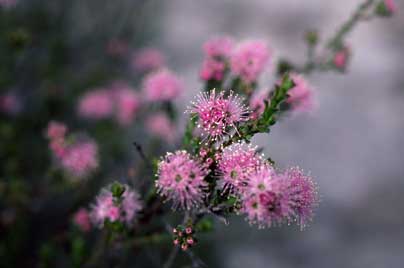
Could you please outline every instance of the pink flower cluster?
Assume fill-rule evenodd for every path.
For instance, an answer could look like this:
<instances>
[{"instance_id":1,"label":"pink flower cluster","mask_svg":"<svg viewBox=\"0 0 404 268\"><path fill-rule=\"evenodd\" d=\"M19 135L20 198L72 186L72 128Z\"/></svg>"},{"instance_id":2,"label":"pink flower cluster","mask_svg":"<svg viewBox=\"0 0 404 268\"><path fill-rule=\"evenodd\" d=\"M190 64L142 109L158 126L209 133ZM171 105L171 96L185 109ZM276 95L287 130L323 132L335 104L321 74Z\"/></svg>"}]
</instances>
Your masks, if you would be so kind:
<instances>
[{"instance_id":1,"label":"pink flower cluster","mask_svg":"<svg viewBox=\"0 0 404 268\"><path fill-rule=\"evenodd\" d=\"M198 207L203 203L205 196L205 191L208 185L204 179L208 172L204 166L196 160L192 158L190 154L185 151L177 151L174 153L169 153L159 162L157 175L156 186L158 192L169 200L173 202L173 208L187 209L188 210L194 207Z\"/></svg>"},{"instance_id":2,"label":"pink flower cluster","mask_svg":"<svg viewBox=\"0 0 404 268\"><path fill-rule=\"evenodd\" d=\"M205 58L203 62L202 67L200 74L201 79L206 81L211 80L215 80L219 81L223 79L225 72L228 67L228 59L233 49L234 43L232 39L228 37L216 37L204 43L203 49L205 54Z\"/></svg>"},{"instance_id":3,"label":"pink flower cluster","mask_svg":"<svg viewBox=\"0 0 404 268\"><path fill-rule=\"evenodd\" d=\"M21 102L20 98L16 95L12 93L7 93L1 96L0 97L0 111L7 114L12 115L14 115L18 113L21 109Z\"/></svg>"},{"instance_id":4,"label":"pink flower cluster","mask_svg":"<svg viewBox=\"0 0 404 268\"><path fill-rule=\"evenodd\" d=\"M128 185L124 185L125 190L120 198L114 197L111 191L110 186L102 189L100 193L97 197L95 203L91 206L90 218L93 224L101 228L102 228L107 220L112 223L118 221L125 224L130 227L134 222L140 211L142 210L143 206L138 193L130 188Z\"/></svg>"},{"instance_id":5,"label":"pink flower cluster","mask_svg":"<svg viewBox=\"0 0 404 268\"><path fill-rule=\"evenodd\" d=\"M303 229L311 219L313 215L313 209L318 203L317 188L310 176L305 175L299 168L291 168L282 173L276 173L272 167L268 165L263 165L260 168L249 174L249 181L245 191L242 197L242 207L241 211L247 215L247 219L253 224L258 224L261 228L266 226L269 227L282 224L297 222Z\"/></svg>"},{"instance_id":6,"label":"pink flower cluster","mask_svg":"<svg viewBox=\"0 0 404 268\"><path fill-rule=\"evenodd\" d=\"M155 137L159 138L167 142L174 142L177 136L177 130L175 125L165 113L161 112L158 112L151 115L147 118L145 122L145 126L148 132Z\"/></svg>"},{"instance_id":7,"label":"pink flower cluster","mask_svg":"<svg viewBox=\"0 0 404 268\"><path fill-rule=\"evenodd\" d=\"M232 92L226 97L222 91L217 95L214 89L209 93L204 92L197 95L195 102L191 102L191 107L188 108L186 112L198 117L198 128L202 129L205 135L210 139L216 141L220 141L224 136L235 134L231 131L235 129L237 132L237 124L249 120L249 110L247 106L243 104L243 99Z\"/></svg>"},{"instance_id":8,"label":"pink flower cluster","mask_svg":"<svg viewBox=\"0 0 404 268\"><path fill-rule=\"evenodd\" d=\"M235 47L234 42L230 37L216 37L206 42L203 47L205 56L200 73L201 79L206 81L213 80L219 81L223 80L226 71L230 68L232 74L242 79L246 83L251 83L256 81L269 62L271 53L266 43L260 40L256 40L244 41Z\"/></svg>"},{"instance_id":9,"label":"pink flower cluster","mask_svg":"<svg viewBox=\"0 0 404 268\"><path fill-rule=\"evenodd\" d=\"M243 41L233 52L231 56L230 61L231 70L233 74L238 76L245 82L250 83L256 81L269 62L271 54L269 49L266 43L260 40Z\"/></svg>"},{"instance_id":10,"label":"pink flower cluster","mask_svg":"<svg viewBox=\"0 0 404 268\"><path fill-rule=\"evenodd\" d=\"M285 101L291 106L291 110L296 113L307 112L311 112L316 106L314 96L314 92L312 88L304 78L304 77L300 75L295 73L291 73L290 75L295 85L293 88L288 91L289 98Z\"/></svg>"},{"instance_id":11,"label":"pink flower cluster","mask_svg":"<svg viewBox=\"0 0 404 268\"><path fill-rule=\"evenodd\" d=\"M74 215L73 217L73 221L74 223L81 231L86 232L90 231L91 227L91 223L89 214L88 210L84 208L80 208Z\"/></svg>"},{"instance_id":12,"label":"pink flower cluster","mask_svg":"<svg viewBox=\"0 0 404 268\"><path fill-rule=\"evenodd\" d=\"M98 167L98 149L96 143L90 139L77 140L72 142L67 142L66 134L67 132L67 127L62 123L54 121L51 121L48 126L46 135L50 142L50 148L63 169L71 175L75 177L84 177L94 170Z\"/></svg>"},{"instance_id":13,"label":"pink flower cluster","mask_svg":"<svg viewBox=\"0 0 404 268\"><path fill-rule=\"evenodd\" d=\"M251 146L250 144L242 143L236 143L224 148L222 153L218 160L217 165L217 174L220 179L218 182L219 186L224 192L228 191L231 193L242 193L248 183L248 174L252 171L259 167L264 162L261 156L257 155L256 151L256 147Z\"/></svg>"},{"instance_id":14,"label":"pink flower cluster","mask_svg":"<svg viewBox=\"0 0 404 268\"><path fill-rule=\"evenodd\" d=\"M113 117L123 126L128 126L133 120L140 107L141 103L139 96L130 86L123 82L118 81L114 83L108 88L95 89L85 94L80 98L78 106L78 112L81 117L85 118L98 120L101 119L105 119Z\"/></svg>"},{"instance_id":15,"label":"pink flower cluster","mask_svg":"<svg viewBox=\"0 0 404 268\"><path fill-rule=\"evenodd\" d=\"M17 0L0 0L0 7L9 8L13 7L17 4Z\"/></svg>"},{"instance_id":16,"label":"pink flower cluster","mask_svg":"<svg viewBox=\"0 0 404 268\"><path fill-rule=\"evenodd\" d=\"M172 101L180 95L184 91L184 86L182 82L174 73L167 69L162 69L147 75L143 82L143 88L142 92L146 100L151 102L168 101Z\"/></svg>"},{"instance_id":17,"label":"pink flower cluster","mask_svg":"<svg viewBox=\"0 0 404 268\"><path fill-rule=\"evenodd\" d=\"M135 71L146 72L153 71L162 68L165 64L165 58L161 51L155 48L145 48L136 52L132 55L131 62L132 67Z\"/></svg>"},{"instance_id":18,"label":"pink flower cluster","mask_svg":"<svg viewBox=\"0 0 404 268\"><path fill-rule=\"evenodd\" d=\"M397 11L397 7L395 1L393 0L384 0L384 3L388 11L393 14L394 13Z\"/></svg>"}]
</instances>

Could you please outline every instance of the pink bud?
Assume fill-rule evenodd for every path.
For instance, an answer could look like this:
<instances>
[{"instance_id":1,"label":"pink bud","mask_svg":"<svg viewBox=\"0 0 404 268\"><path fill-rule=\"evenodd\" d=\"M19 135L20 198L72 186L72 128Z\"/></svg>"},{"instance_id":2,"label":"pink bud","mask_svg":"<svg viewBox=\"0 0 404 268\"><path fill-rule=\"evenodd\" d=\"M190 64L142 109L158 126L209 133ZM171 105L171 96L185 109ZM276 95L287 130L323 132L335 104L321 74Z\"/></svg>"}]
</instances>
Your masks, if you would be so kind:
<instances>
[{"instance_id":1,"label":"pink bud","mask_svg":"<svg viewBox=\"0 0 404 268\"><path fill-rule=\"evenodd\" d=\"M185 243L181 245L181 249L184 251L186 251L188 248L188 244L185 244Z\"/></svg>"},{"instance_id":2,"label":"pink bud","mask_svg":"<svg viewBox=\"0 0 404 268\"><path fill-rule=\"evenodd\" d=\"M206 164L209 166L213 163L213 159L211 158L207 158L206 160Z\"/></svg>"},{"instance_id":3,"label":"pink bud","mask_svg":"<svg viewBox=\"0 0 404 268\"><path fill-rule=\"evenodd\" d=\"M207 154L207 150L202 148L199 153L199 154L201 157L205 157Z\"/></svg>"},{"instance_id":4,"label":"pink bud","mask_svg":"<svg viewBox=\"0 0 404 268\"><path fill-rule=\"evenodd\" d=\"M193 245L194 243L194 239L192 237L188 237L190 238L186 238L188 239L186 240L189 245Z\"/></svg>"},{"instance_id":5,"label":"pink bud","mask_svg":"<svg viewBox=\"0 0 404 268\"><path fill-rule=\"evenodd\" d=\"M176 228L173 228L173 233L176 234L178 232Z\"/></svg>"},{"instance_id":6,"label":"pink bud","mask_svg":"<svg viewBox=\"0 0 404 268\"><path fill-rule=\"evenodd\" d=\"M178 245L179 244L179 240L177 239L176 238L173 242L174 245Z\"/></svg>"},{"instance_id":7,"label":"pink bud","mask_svg":"<svg viewBox=\"0 0 404 268\"><path fill-rule=\"evenodd\" d=\"M191 227L187 227L185 230L186 234L191 234L192 232L192 228Z\"/></svg>"}]
</instances>

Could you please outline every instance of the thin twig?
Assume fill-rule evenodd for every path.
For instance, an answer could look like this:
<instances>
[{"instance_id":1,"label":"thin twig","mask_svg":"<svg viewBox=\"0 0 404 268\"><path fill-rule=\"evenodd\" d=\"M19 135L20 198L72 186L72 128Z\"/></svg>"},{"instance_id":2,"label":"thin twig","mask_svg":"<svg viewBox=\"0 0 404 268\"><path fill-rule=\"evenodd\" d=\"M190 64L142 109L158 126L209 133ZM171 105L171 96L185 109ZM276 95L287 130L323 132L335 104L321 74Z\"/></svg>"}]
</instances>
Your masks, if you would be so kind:
<instances>
[{"instance_id":1,"label":"thin twig","mask_svg":"<svg viewBox=\"0 0 404 268\"><path fill-rule=\"evenodd\" d=\"M134 140L133 144L135 148L139 155L148 167L152 168L152 166L150 160L149 161L145 154L141 145L135 141Z\"/></svg>"}]
</instances>

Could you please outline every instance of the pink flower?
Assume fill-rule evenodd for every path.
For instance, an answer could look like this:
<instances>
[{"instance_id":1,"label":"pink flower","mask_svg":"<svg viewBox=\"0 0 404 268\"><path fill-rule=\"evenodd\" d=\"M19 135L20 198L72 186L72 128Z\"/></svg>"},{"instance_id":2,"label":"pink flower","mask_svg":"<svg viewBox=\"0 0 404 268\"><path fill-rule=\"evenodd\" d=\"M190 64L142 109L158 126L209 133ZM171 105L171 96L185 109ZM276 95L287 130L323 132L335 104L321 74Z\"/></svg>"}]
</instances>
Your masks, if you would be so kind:
<instances>
[{"instance_id":1,"label":"pink flower","mask_svg":"<svg viewBox=\"0 0 404 268\"><path fill-rule=\"evenodd\" d=\"M232 130L236 129L236 124L247 121L249 118L248 114L249 110L243 103L243 99L236 95L231 91L228 97L224 97L224 91L217 94L214 89L209 93L204 92L197 95L195 102L191 102L191 106L187 110L188 113L198 116L198 128L202 129L204 133L211 139L217 141L222 139L226 135L233 135Z\"/></svg>"},{"instance_id":2,"label":"pink flower","mask_svg":"<svg viewBox=\"0 0 404 268\"><path fill-rule=\"evenodd\" d=\"M0 0L0 7L9 8L13 7L17 4L17 0Z\"/></svg>"},{"instance_id":3,"label":"pink flower","mask_svg":"<svg viewBox=\"0 0 404 268\"><path fill-rule=\"evenodd\" d=\"M201 79L206 81L211 80L215 80L220 81L223 79L225 71L226 71L226 63L223 61L213 58L205 58L203 62L201 71L200 72L200 77Z\"/></svg>"},{"instance_id":4,"label":"pink flower","mask_svg":"<svg viewBox=\"0 0 404 268\"><path fill-rule=\"evenodd\" d=\"M126 190L123 194L123 199L121 205L121 210L124 212L122 218L121 216L121 220L125 222L126 224L130 226L133 222L135 218L141 210L142 210L143 206L142 202L140 201L140 197L138 193L130 188L128 185L125 185Z\"/></svg>"},{"instance_id":5,"label":"pink flower","mask_svg":"<svg viewBox=\"0 0 404 268\"><path fill-rule=\"evenodd\" d=\"M86 208L81 208L74 214L73 221L78 227L79 227L81 231L86 232L87 232L91 229L91 225L89 213Z\"/></svg>"},{"instance_id":6,"label":"pink flower","mask_svg":"<svg viewBox=\"0 0 404 268\"><path fill-rule=\"evenodd\" d=\"M0 111L10 115L14 115L18 113L21 109L21 101L18 96L12 93L7 93L1 96L0 97Z\"/></svg>"},{"instance_id":7,"label":"pink flower","mask_svg":"<svg viewBox=\"0 0 404 268\"><path fill-rule=\"evenodd\" d=\"M163 54L162 54L160 50L153 48L145 48L141 50L136 52L132 57L131 63L133 68L137 71L146 72L156 70L164 66L165 64L165 58Z\"/></svg>"},{"instance_id":8,"label":"pink flower","mask_svg":"<svg viewBox=\"0 0 404 268\"><path fill-rule=\"evenodd\" d=\"M123 83L113 85L115 87L112 91L113 98L115 103L115 111L117 120L120 124L124 126L128 126L133 120L136 114L140 107L140 97L136 94L134 90L130 88L127 84Z\"/></svg>"},{"instance_id":9,"label":"pink flower","mask_svg":"<svg viewBox=\"0 0 404 268\"><path fill-rule=\"evenodd\" d=\"M234 42L231 38L226 36L221 36L223 37L215 37L211 39L204 43L203 47L204 53L205 53L207 57L216 58L216 57L225 58L229 56L230 56L234 46Z\"/></svg>"},{"instance_id":10,"label":"pink flower","mask_svg":"<svg viewBox=\"0 0 404 268\"><path fill-rule=\"evenodd\" d=\"M314 208L318 202L316 187L311 178L303 174L301 170L297 168L291 168L283 173L278 174L269 166L264 166L250 174L248 186L243 194L242 208L241 211L246 213L247 217L251 223L256 223L261 227L277 225L284 223L288 223L297 222L303 229L312 216Z\"/></svg>"},{"instance_id":11,"label":"pink flower","mask_svg":"<svg viewBox=\"0 0 404 268\"><path fill-rule=\"evenodd\" d=\"M395 13L397 11L397 7L395 1L393 0L384 0L384 3L387 9L390 13Z\"/></svg>"},{"instance_id":12,"label":"pink flower","mask_svg":"<svg viewBox=\"0 0 404 268\"><path fill-rule=\"evenodd\" d=\"M160 138L165 141L170 142L174 142L177 136L176 129L175 125L174 125L165 113L155 113L150 116L146 119L145 126L148 132L154 136Z\"/></svg>"},{"instance_id":13,"label":"pink flower","mask_svg":"<svg viewBox=\"0 0 404 268\"><path fill-rule=\"evenodd\" d=\"M291 106L292 111L298 113L305 112L309 112L315 109L316 104L314 98L314 93L312 88L302 76L292 72L291 77L296 86L288 91L289 96L286 102Z\"/></svg>"},{"instance_id":14,"label":"pink flower","mask_svg":"<svg viewBox=\"0 0 404 268\"><path fill-rule=\"evenodd\" d=\"M256 81L261 73L264 69L268 63L270 58L270 52L268 47L265 42L261 41L246 41L241 43L232 54L230 60L230 64L231 70L233 74L239 76L243 80L248 83Z\"/></svg>"},{"instance_id":15,"label":"pink flower","mask_svg":"<svg viewBox=\"0 0 404 268\"><path fill-rule=\"evenodd\" d=\"M127 226L131 226L139 213L143 206L141 201L140 201L138 193L133 190L127 185L122 186L126 188L120 199L115 198L110 190L110 186L101 190L100 194L97 196L96 201L94 205L92 205L90 216L93 223L101 228L104 226L105 221L115 222L119 221L126 224Z\"/></svg>"},{"instance_id":16,"label":"pink flower","mask_svg":"<svg viewBox=\"0 0 404 268\"><path fill-rule=\"evenodd\" d=\"M174 153L167 153L164 159L161 160L158 167L158 178L156 181L156 186L160 194L173 202L173 208L190 209L195 206L198 206L202 204L205 196L204 192L208 186L204 179L208 173L207 169L198 162L192 158L190 154L185 151L178 151Z\"/></svg>"},{"instance_id":17,"label":"pink flower","mask_svg":"<svg viewBox=\"0 0 404 268\"><path fill-rule=\"evenodd\" d=\"M109 41L107 45L106 50L106 51L109 55L114 56L119 56L117 57L124 56L128 51L128 43L124 40L114 38L110 40Z\"/></svg>"},{"instance_id":18,"label":"pink flower","mask_svg":"<svg viewBox=\"0 0 404 268\"><path fill-rule=\"evenodd\" d=\"M345 69L349 58L349 54L350 54L349 48L345 47L344 48L336 52L334 56L334 64L338 69L343 70Z\"/></svg>"},{"instance_id":19,"label":"pink flower","mask_svg":"<svg viewBox=\"0 0 404 268\"><path fill-rule=\"evenodd\" d=\"M146 100L153 102L160 101L172 101L182 93L183 89L183 85L179 78L170 71L168 70L162 70L149 74L145 79L143 85L143 93L145 96Z\"/></svg>"},{"instance_id":20,"label":"pink flower","mask_svg":"<svg viewBox=\"0 0 404 268\"><path fill-rule=\"evenodd\" d=\"M98 167L98 149L96 143L90 140L91 141L79 142L75 143L67 147L65 152L61 158L61 164L64 169L68 172L74 176L79 177L83 177L87 175Z\"/></svg>"},{"instance_id":21,"label":"pink flower","mask_svg":"<svg viewBox=\"0 0 404 268\"><path fill-rule=\"evenodd\" d=\"M64 138L64 137L66 134L67 130L67 126L63 123L55 121L50 121L48 125L47 132L47 136L49 139L53 139Z\"/></svg>"},{"instance_id":22,"label":"pink flower","mask_svg":"<svg viewBox=\"0 0 404 268\"><path fill-rule=\"evenodd\" d=\"M233 193L241 193L248 183L248 175L262 164L262 158L256 154L256 147L249 145L251 144L241 143L235 143L229 146L224 148L217 165L218 174L220 179L218 182L219 188L220 186L224 192L228 190Z\"/></svg>"},{"instance_id":23,"label":"pink flower","mask_svg":"<svg viewBox=\"0 0 404 268\"><path fill-rule=\"evenodd\" d=\"M247 219L253 224L255 223L259 225L259 227L271 226L281 224L284 220L286 215L282 208L282 181L277 176L275 172L271 166L265 165L249 175L249 182L244 194L241 211L247 215Z\"/></svg>"},{"instance_id":24,"label":"pink flower","mask_svg":"<svg viewBox=\"0 0 404 268\"><path fill-rule=\"evenodd\" d=\"M253 112L252 111L251 117L255 119L259 117L264 111L265 107L265 105L264 101L266 100L269 102L270 102L269 95L269 90L267 89L263 90L261 90L254 93L250 99L250 107Z\"/></svg>"},{"instance_id":25,"label":"pink flower","mask_svg":"<svg viewBox=\"0 0 404 268\"><path fill-rule=\"evenodd\" d=\"M303 229L312 218L313 216L313 210L318 204L318 198L317 187L310 176L304 174L302 170L296 167L294 167L287 170L283 173L285 183L284 187L284 196L287 201L285 205L291 212L289 213L297 222Z\"/></svg>"},{"instance_id":26,"label":"pink flower","mask_svg":"<svg viewBox=\"0 0 404 268\"><path fill-rule=\"evenodd\" d=\"M97 89L99 90L94 90L87 93L79 99L78 111L79 115L84 118L95 119L104 119L109 117L112 115L114 106L113 101L111 97L110 91L103 89Z\"/></svg>"}]
</instances>

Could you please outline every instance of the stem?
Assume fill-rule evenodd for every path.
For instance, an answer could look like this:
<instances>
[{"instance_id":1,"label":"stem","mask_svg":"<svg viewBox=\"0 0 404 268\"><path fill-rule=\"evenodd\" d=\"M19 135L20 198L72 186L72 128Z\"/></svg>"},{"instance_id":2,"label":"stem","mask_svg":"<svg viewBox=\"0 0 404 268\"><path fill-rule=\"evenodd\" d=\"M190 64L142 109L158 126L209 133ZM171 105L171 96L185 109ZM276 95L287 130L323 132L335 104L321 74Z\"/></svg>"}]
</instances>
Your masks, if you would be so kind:
<instances>
[{"instance_id":1,"label":"stem","mask_svg":"<svg viewBox=\"0 0 404 268\"><path fill-rule=\"evenodd\" d=\"M364 18L363 16L367 10L369 8L373 5L374 1L375 0L367 0L363 3L362 3L349 19L349 20L344 23L337 32L333 38L331 38L327 45L327 47L334 50L339 48L342 44L342 41L347 34Z\"/></svg>"}]
</instances>

